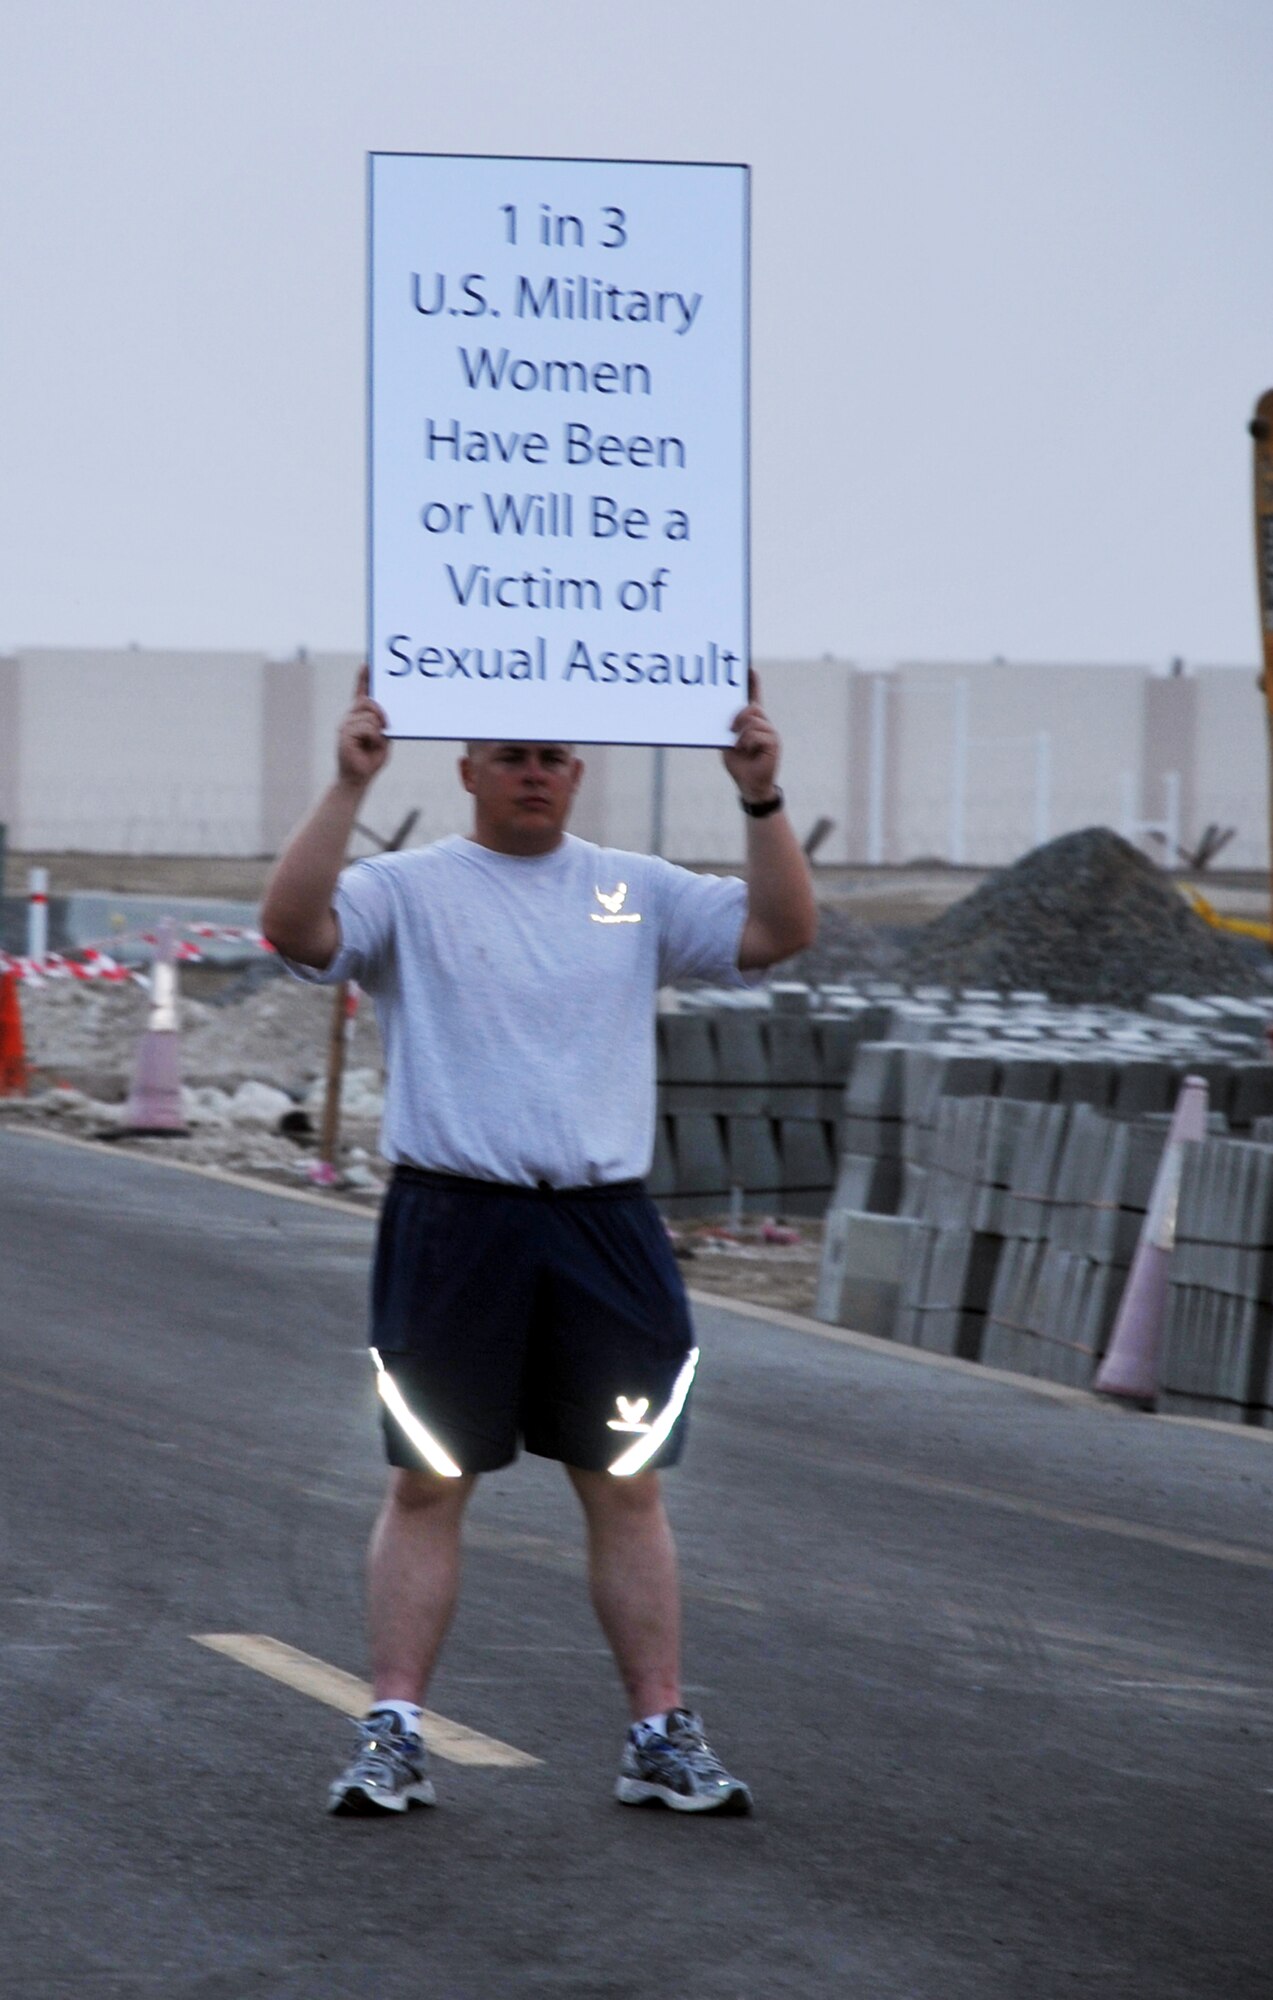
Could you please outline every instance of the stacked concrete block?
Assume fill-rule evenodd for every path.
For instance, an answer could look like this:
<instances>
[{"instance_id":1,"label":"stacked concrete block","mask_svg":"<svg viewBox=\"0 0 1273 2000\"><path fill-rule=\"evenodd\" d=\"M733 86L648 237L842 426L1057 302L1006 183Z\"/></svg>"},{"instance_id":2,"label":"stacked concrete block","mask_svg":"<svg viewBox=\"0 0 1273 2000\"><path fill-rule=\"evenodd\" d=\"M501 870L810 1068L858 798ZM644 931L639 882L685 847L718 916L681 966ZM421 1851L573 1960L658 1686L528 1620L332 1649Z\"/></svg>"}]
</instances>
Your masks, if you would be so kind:
<instances>
[{"instance_id":1,"label":"stacked concrete block","mask_svg":"<svg viewBox=\"0 0 1273 2000\"><path fill-rule=\"evenodd\" d=\"M1013 1107L1017 1120L1008 1140L1011 1150L1004 1164L1006 1187L997 1207L1001 1234L1019 1240L1046 1241L1064 1148L1069 1129L1071 1106L1046 1102L1025 1102Z\"/></svg>"},{"instance_id":2,"label":"stacked concrete block","mask_svg":"<svg viewBox=\"0 0 1273 2000\"><path fill-rule=\"evenodd\" d=\"M768 1113L773 1123L780 1168L781 1207L788 1213L820 1213L826 1204L827 1192L835 1178L836 1128L844 1076L838 1086L828 1080L824 1066L824 1050L829 1050L833 1061L840 1059L837 1044L820 1039L814 1017L776 1012L764 1023L769 1067Z\"/></svg>"},{"instance_id":3,"label":"stacked concrete block","mask_svg":"<svg viewBox=\"0 0 1273 2000\"><path fill-rule=\"evenodd\" d=\"M1270 1018L1268 1012L1252 1002L1233 996L1218 996L1207 996L1206 1004L1210 1006L1222 1025L1222 1030L1240 1037L1254 1048L1265 1047Z\"/></svg>"},{"instance_id":4,"label":"stacked concrete block","mask_svg":"<svg viewBox=\"0 0 1273 2000\"><path fill-rule=\"evenodd\" d=\"M1102 1109L1112 1104L1117 1086L1118 1066L1110 1057L1077 1052L1065 1054L1058 1063L1057 1078L1057 1099L1062 1104L1086 1103Z\"/></svg>"},{"instance_id":5,"label":"stacked concrete block","mask_svg":"<svg viewBox=\"0 0 1273 2000\"><path fill-rule=\"evenodd\" d=\"M991 1096L940 1098L928 1148L928 1163L916 1215L916 1255L899 1303L897 1337L927 1350L972 1359L980 1358L983 1332L1002 1240L996 1228L979 1227L989 1197L1001 1192L983 1177L1007 1156L1000 1136L1006 1106Z\"/></svg>"},{"instance_id":6,"label":"stacked concrete block","mask_svg":"<svg viewBox=\"0 0 1273 2000\"><path fill-rule=\"evenodd\" d=\"M1248 1130L1258 1118L1273 1116L1273 1062L1239 1062L1234 1065L1232 1092L1229 1114L1230 1124L1237 1133Z\"/></svg>"},{"instance_id":7,"label":"stacked concrete block","mask_svg":"<svg viewBox=\"0 0 1273 2000\"><path fill-rule=\"evenodd\" d=\"M1211 1137L1186 1149L1177 1214L1176 1239L1170 1269L1160 1402L1165 1409L1273 1427L1273 1382L1269 1360L1273 1339L1273 1146Z\"/></svg>"},{"instance_id":8,"label":"stacked concrete block","mask_svg":"<svg viewBox=\"0 0 1273 2000\"><path fill-rule=\"evenodd\" d=\"M742 1189L746 1206L773 1207L778 1205L778 1191L782 1184L782 1162L772 1114L772 1076L770 1032L775 1020L755 1014L721 1014L714 1021L719 1076L716 1097L724 1122L728 1185ZM784 1024L807 1036L810 1032L807 1017L794 1009L781 1017Z\"/></svg>"},{"instance_id":9,"label":"stacked concrete block","mask_svg":"<svg viewBox=\"0 0 1273 2000\"><path fill-rule=\"evenodd\" d=\"M1151 1057L1132 1057L1119 1066L1112 1109L1119 1118L1135 1119L1149 1113L1167 1113L1174 1102L1179 1080L1177 1069L1173 1063Z\"/></svg>"},{"instance_id":10,"label":"stacked concrete block","mask_svg":"<svg viewBox=\"0 0 1273 2000\"><path fill-rule=\"evenodd\" d=\"M1091 1257L1094 1261L1126 1269L1134 1255L1166 1136L1166 1121L1134 1124L1102 1116L1087 1106L1073 1107L1066 1145L1058 1164L1054 1211L1049 1223L1048 1238L1058 1248Z\"/></svg>"},{"instance_id":11,"label":"stacked concrete block","mask_svg":"<svg viewBox=\"0 0 1273 2000\"><path fill-rule=\"evenodd\" d=\"M950 1100L994 1096L999 1084L1000 1065L994 1054L939 1042L906 1048L902 1063L902 1157L919 1167L927 1167L940 1107Z\"/></svg>"},{"instance_id":12,"label":"stacked concrete block","mask_svg":"<svg viewBox=\"0 0 1273 2000\"><path fill-rule=\"evenodd\" d=\"M846 1080L862 1039L887 1021L887 1012L871 1004L825 1016L808 1013L806 988L792 986L781 1009L698 1009L659 1017L659 1112L667 1151L655 1160L660 1197L683 1214L720 1208L734 1189L741 1189L746 1207L821 1214L836 1177L837 1130Z\"/></svg>"},{"instance_id":13,"label":"stacked concrete block","mask_svg":"<svg viewBox=\"0 0 1273 2000\"><path fill-rule=\"evenodd\" d=\"M895 1213L902 1184L903 1045L892 1042L865 1042L859 1047L843 1096L839 1167L831 1205L882 1213Z\"/></svg>"},{"instance_id":14,"label":"stacked concrete block","mask_svg":"<svg viewBox=\"0 0 1273 2000\"><path fill-rule=\"evenodd\" d=\"M659 1114L655 1120L655 1136L651 1168L647 1178L647 1187L652 1197L662 1200L675 1194L676 1183L676 1167L671 1142L670 1122L666 1116Z\"/></svg>"},{"instance_id":15,"label":"stacked concrete block","mask_svg":"<svg viewBox=\"0 0 1273 2000\"><path fill-rule=\"evenodd\" d=\"M902 1218L835 1210L828 1215L815 1311L818 1318L830 1323L885 1337L893 1336L902 1286L914 1260L915 1239L920 1226Z\"/></svg>"},{"instance_id":16,"label":"stacked concrete block","mask_svg":"<svg viewBox=\"0 0 1273 2000\"><path fill-rule=\"evenodd\" d=\"M936 1229L927 1245L922 1286L907 1328L912 1344L928 1351L971 1360L981 1359L985 1324L1003 1239L966 1228Z\"/></svg>"},{"instance_id":17,"label":"stacked concrete block","mask_svg":"<svg viewBox=\"0 0 1273 2000\"><path fill-rule=\"evenodd\" d=\"M1273 1065L1264 1056L1273 1003L1164 996L1150 1015L1049 1007L1040 996L947 995L927 990L895 1004L888 1042L859 1046L845 1096L834 1210L896 1210L909 1229L896 1298L894 1338L1061 1381L1087 1385L1107 1345L1158 1171L1171 1110L1184 1074L1199 1074L1208 1084L1217 1141L1227 1129L1268 1144L1210 1155L1203 1181L1182 1202L1180 1243L1173 1263L1168 1403L1269 1421L1270 1327L1273 1322L1273 1190L1253 1193L1270 1167L1246 1164L1253 1150L1273 1161ZM852 1260L852 1218L835 1225Z\"/></svg>"},{"instance_id":18,"label":"stacked concrete block","mask_svg":"<svg viewBox=\"0 0 1273 2000\"><path fill-rule=\"evenodd\" d=\"M717 1104L718 1070L716 1045L711 1019L705 1014L662 1014L657 1023L660 1084L658 1111L667 1126L673 1185L666 1197L686 1212L705 1212L720 1207L727 1198L729 1183L723 1130Z\"/></svg>"},{"instance_id":19,"label":"stacked concrete block","mask_svg":"<svg viewBox=\"0 0 1273 2000\"><path fill-rule=\"evenodd\" d=\"M1080 1103L1030 1106L1020 1129L1002 1216L1006 1239L988 1312L982 1357L990 1365L1077 1385L1087 1384L1106 1346L1142 1223L1164 1132L1124 1124Z\"/></svg>"}]
</instances>

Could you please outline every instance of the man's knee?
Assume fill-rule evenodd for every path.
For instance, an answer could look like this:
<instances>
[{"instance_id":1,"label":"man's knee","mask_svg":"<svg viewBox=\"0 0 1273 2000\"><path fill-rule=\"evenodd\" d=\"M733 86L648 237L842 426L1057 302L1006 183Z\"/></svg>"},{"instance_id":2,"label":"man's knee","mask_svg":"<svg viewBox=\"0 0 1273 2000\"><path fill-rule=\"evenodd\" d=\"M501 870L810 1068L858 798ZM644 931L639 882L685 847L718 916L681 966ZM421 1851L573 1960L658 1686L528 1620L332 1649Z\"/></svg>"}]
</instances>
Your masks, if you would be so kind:
<instances>
[{"instance_id":1,"label":"man's knee","mask_svg":"<svg viewBox=\"0 0 1273 2000\"><path fill-rule=\"evenodd\" d=\"M458 1478L447 1478L426 1470L391 1468L385 1496L386 1507L413 1514L431 1511L441 1513L461 1513L476 1481L472 1475L463 1475Z\"/></svg>"},{"instance_id":2,"label":"man's knee","mask_svg":"<svg viewBox=\"0 0 1273 2000\"><path fill-rule=\"evenodd\" d=\"M583 1471L577 1468L568 1468L570 1478L586 1510L612 1520L638 1520L660 1515L664 1509L658 1472L650 1471L627 1477L617 1477L608 1472Z\"/></svg>"}]
</instances>

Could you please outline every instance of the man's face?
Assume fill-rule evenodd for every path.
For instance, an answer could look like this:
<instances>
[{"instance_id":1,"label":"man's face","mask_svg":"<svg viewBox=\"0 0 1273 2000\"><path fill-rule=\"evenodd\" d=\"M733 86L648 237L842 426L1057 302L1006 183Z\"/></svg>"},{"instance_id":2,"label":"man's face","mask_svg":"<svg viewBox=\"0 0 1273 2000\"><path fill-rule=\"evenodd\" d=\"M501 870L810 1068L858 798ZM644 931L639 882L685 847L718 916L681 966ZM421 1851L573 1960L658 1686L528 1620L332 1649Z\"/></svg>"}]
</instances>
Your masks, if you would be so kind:
<instances>
[{"instance_id":1,"label":"man's face","mask_svg":"<svg viewBox=\"0 0 1273 2000\"><path fill-rule=\"evenodd\" d=\"M549 852L560 843L584 766L568 743L483 742L470 745L460 764L461 781L474 798L474 836L478 842L497 851L525 856Z\"/></svg>"}]
</instances>

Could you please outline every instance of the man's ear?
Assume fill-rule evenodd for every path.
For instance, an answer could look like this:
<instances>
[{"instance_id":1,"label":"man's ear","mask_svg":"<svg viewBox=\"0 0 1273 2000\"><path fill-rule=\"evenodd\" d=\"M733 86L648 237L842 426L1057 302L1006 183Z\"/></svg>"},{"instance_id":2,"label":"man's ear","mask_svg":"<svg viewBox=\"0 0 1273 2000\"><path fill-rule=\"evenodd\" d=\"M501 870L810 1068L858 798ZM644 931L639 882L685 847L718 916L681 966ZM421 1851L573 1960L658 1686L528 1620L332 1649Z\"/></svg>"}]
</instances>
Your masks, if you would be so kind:
<instances>
[{"instance_id":1,"label":"man's ear","mask_svg":"<svg viewBox=\"0 0 1273 2000\"><path fill-rule=\"evenodd\" d=\"M572 793L577 791L586 771L586 765L582 759L575 757L573 761L574 767L572 782Z\"/></svg>"},{"instance_id":2,"label":"man's ear","mask_svg":"<svg viewBox=\"0 0 1273 2000\"><path fill-rule=\"evenodd\" d=\"M463 788L472 795L474 789L471 761L467 753L458 760L457 768Z\"/></svg>"}]
</instances>

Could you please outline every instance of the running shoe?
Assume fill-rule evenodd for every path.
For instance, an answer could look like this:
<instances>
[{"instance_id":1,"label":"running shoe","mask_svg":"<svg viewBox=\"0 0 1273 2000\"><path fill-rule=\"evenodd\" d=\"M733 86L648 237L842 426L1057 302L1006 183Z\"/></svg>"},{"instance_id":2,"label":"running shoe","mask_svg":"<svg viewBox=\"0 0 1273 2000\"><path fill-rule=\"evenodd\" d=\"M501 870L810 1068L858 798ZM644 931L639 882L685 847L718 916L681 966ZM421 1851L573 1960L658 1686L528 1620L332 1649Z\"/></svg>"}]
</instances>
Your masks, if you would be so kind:
<instances>
[{"instance_id":1,"label":"running shoe","mask_svg":"<svg viewBox=\"0 0 1273 2000\"><path fill-rule=\"evenodd\" d=\"M435 1804L435 1791L429 1776L429 1757L421 1736L407 1730L395 1710L371 1710L365 1719L355 1722L361 1741L353 1760L329 1788L328 1811L339 1814L358 1815L405 1811L413 1804L426 1806Z\"/></svg>"},{"instance_id":2,"label":"running shoe","mask_svg":"<svg viewBox=\"0 0 1273 2000\"><path fill-rule=\"evenodd\" d=\"M730 1775L705 1740L700 1718L683 1707L668 1711L664 1735L637 1723L629 1729L614 1796L626 1805L661 1804L680 1812L713 1812L737 1815L750 1813L753 1801L747 1785Z\"/></svg>"}]
</instances>

